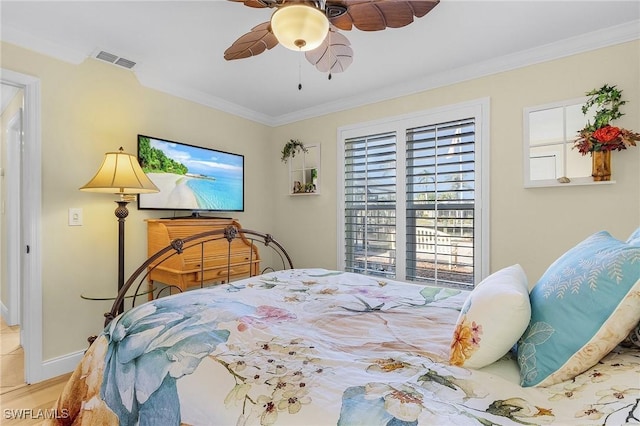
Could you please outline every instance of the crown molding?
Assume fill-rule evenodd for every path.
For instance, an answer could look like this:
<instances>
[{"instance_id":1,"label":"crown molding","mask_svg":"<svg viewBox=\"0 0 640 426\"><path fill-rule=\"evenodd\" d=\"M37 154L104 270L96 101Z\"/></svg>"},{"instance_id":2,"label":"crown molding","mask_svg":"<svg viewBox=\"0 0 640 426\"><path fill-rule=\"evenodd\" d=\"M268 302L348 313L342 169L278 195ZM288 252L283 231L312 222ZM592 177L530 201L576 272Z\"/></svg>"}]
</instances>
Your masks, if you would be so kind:
<instances>
[{"instance_id":1,"label":"crown molding","mask_svg":"<svg viewBox=\"0 0 640 426\"><path fill-rule=\"evenodd\" d=\"M417 93L428 90L532 65L610 46L640 39L640 20L635 20L630 22L559 41L542 46L443 72L434 74L409 82L383 87L373 92L334 101L280 116L270 116L211 95L179 85L154 76L152 72L138 70L134 72L143 86L153 89L272 127L280 126L303 120ZM5 25L1 34L4 40L71 63L78 64L91 56L91 52L80 52L30 35Z\"/></svg>"},{"instance_id":2,"label":"crown molding","mask_svg":"<svg viewBox=\"0 0 640 426\"><path fill-rule=\"evenodd\" d=\"M206 93L173 83L162 78L157 78L150 72L139 70L134 72L142 85L148 88L156 90L215 109L268 126L274 127L274 117L270 116L211 95Z\"/></svg>"},{"instance_id":3,"label":"crown molding","mask_svg":"<svg viewBox=\"0 0 640 426\"><path fill-rule=\"evenodd\" d=\"M385 87L370 93L360 96L351 96L347 99L342 99L273 118L271 126L278 126L379 102L409 95L453 84L549 61L640 39L640 19L628 23L615 26L519 52L440 73L428 75L420 79L412 81Z\"/></svg>"},{"instance_id":4,"label":"crown molding","mask_svg":"<svg viewBox=\"0 0 640 426\"><path fill-rule=\"evenodd\" d=\"M145 87L153 89L187 100L269 126L273 126L274 117L272 117L196 90L178 85L164 79L154 77L152 73L143 71L133 70L140 83ZM1 40L70 63L78 65L88 58L94 58L95 48L90 52L84 52L66 47L48 40L37 37L5 24L2 29Z\"/></svg>"}]
</instances>

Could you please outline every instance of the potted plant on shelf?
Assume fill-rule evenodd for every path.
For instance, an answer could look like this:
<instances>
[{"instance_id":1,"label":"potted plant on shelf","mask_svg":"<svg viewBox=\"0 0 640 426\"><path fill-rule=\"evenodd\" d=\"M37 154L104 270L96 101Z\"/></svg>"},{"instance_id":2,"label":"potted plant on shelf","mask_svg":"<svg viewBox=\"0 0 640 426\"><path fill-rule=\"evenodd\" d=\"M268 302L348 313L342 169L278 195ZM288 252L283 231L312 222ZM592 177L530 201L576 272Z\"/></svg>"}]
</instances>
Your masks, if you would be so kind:
<instances>
[{"instance_id":1,"label":"potted plant on shelf","mask_svg":"<svg viewBox=\"0 0 640 426\"><path fill-rule=\"evenodd\" d=\"M582 107L583 114L587 115L592 107L596 107L593 124L588 121L585 127L579 131L579 135L575 142L574 147L583 155L590 153L592 157L592 175L595 181L610 181L611 171L610 160L612 151L619 151L624 150L631 146L636 146L636 141L640 141L640 134L632 131L611 125L611 122L624 115L619 108L627 102L622 99L622 90L617 89L615 85L611 86L606 84L600 88L591 90L585 94L590 97Z\"/></svg>"},{"instance_id":2,"label":"potted plant on shelf","mask_svg":"<svg viewBox=\"0 0 640 426\"><path fill-rule=\"evenodd\" d=\"M308 149L304 145L303 143L296 139L290 139L284 146L281 152L281 159L285 164L291 158L295 157L295 155L301 151L307 153Z\"/></svg>"}]
</instances>

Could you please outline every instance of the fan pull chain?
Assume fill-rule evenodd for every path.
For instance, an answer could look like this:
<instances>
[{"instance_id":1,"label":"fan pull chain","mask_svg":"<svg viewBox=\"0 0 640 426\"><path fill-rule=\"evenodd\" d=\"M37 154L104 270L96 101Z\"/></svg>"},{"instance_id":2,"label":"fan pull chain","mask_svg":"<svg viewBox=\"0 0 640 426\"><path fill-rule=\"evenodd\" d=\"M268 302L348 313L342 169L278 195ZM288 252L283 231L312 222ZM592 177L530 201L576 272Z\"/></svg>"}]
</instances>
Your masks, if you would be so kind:
<instances>
[{"instance_id":1,"label":"fan pull chain","mask_svg":"<svg viewBox=\"0 0 640 426\"><path fill-rule=\"evenodd\" d=\"M301 51L299 55L298 74L298 79L299 81L298 86L298 90L301 91L302 89L301 75L302 55L304 55L305 54Z\"/></svg>"},{"instance_id":2,"label":"fan pull chain","mask_svg":"<svg viewBox=\"0 0 640 426\"><path fill-rule=\"evenodd\" d=\"M332 33L331 29L330 29L327 35L328 44L329 48L331 47L331 43ZM332 79L332 75L331 70L333 67L333 66L329 69L328 75L328 79L329 81Z\"/></svg>"}]
</instances>

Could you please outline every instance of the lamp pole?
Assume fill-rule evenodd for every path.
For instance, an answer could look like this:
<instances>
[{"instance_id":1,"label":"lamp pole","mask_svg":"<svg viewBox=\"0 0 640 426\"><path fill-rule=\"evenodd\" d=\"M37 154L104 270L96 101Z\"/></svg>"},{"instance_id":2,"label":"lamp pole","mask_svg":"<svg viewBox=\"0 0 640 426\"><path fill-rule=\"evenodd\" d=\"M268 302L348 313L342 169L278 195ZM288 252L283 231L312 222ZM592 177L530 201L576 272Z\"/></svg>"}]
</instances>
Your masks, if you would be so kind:
<instances>
[{"instance_id":1,"label":"lamp pole","mask_svg":"<svg viewBox=\"0 0 640 426\"><path fill-rule=\"evenodd\" d=\"M118 219L118 294L124 285L124 266L125 234L125 220L129 213L127 206L128 201L122 200L115 201L119 205L115 210L115 215ZM123 301L118 307L118 315L124 311Z\"/></svg>"}]
</instances>

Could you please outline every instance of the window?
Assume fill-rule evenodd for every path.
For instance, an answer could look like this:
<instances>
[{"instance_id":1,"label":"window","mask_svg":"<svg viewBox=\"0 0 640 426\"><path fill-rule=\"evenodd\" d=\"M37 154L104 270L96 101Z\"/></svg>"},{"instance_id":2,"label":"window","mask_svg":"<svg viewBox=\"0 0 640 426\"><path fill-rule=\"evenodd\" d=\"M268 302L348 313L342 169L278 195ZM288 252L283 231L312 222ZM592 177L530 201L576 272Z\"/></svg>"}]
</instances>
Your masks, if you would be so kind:
<instances>
[{"instance_id":1,"label":"window","mask_svg":"<svg viewBox=\"0 0 640 426\"><path fill-rule=\"evenodd\" d=\"M345 225L344 248L347 261L346 270L362 273L374 273L391 278L395 277L396 239L397 182L396 175L396 138L393 132L350 139L344 142L344 187L345 203L343 220Z\"/></svg>"},{"instance_id":2,"label":"window","mask_svg":"<svg viewBox=\"0 0 640 426\"><path fill-rule=\"evenodd\" d=\"M588 112L587 117L582 113L582 106L587 98L581 98L534 107L524 109L524 177L525 187L549 186L562 185L557 179L567 176L573 184L592 183L590 157L581 155L573 147L578 131L584 127L588 119L593 117L593 112Z\"/></svg>"},{"instance_id":3,"label":"window","mask_svg":"<svg viewBox=\"0 0 640 426\"><path fill-rule=\"evenodd\" d=\"M471 287L483 277L488 265L487 211L488 207L488 160L482 149L487 139L484 123L488 122L488 100L486 100L375 122L346 127L339 130L340 175L339 236L339 267L343 270L407 281L450 286Z\"/></svg>"},{"instance_id":4,"label":"window","mask_svg":"<svg viewBox=\"0 0 640 426\"><path fill-rule=\"evenodd\" d=\"M433 283L473 285L474 279L473 249L475 206L475 118L467 118L459 120L420 127L408 130L406 141L407 163L406 169L407 185L406 225L407 241L407 257L406 278L412 281L425 281Z\"/></svg>"}]
</instances>

